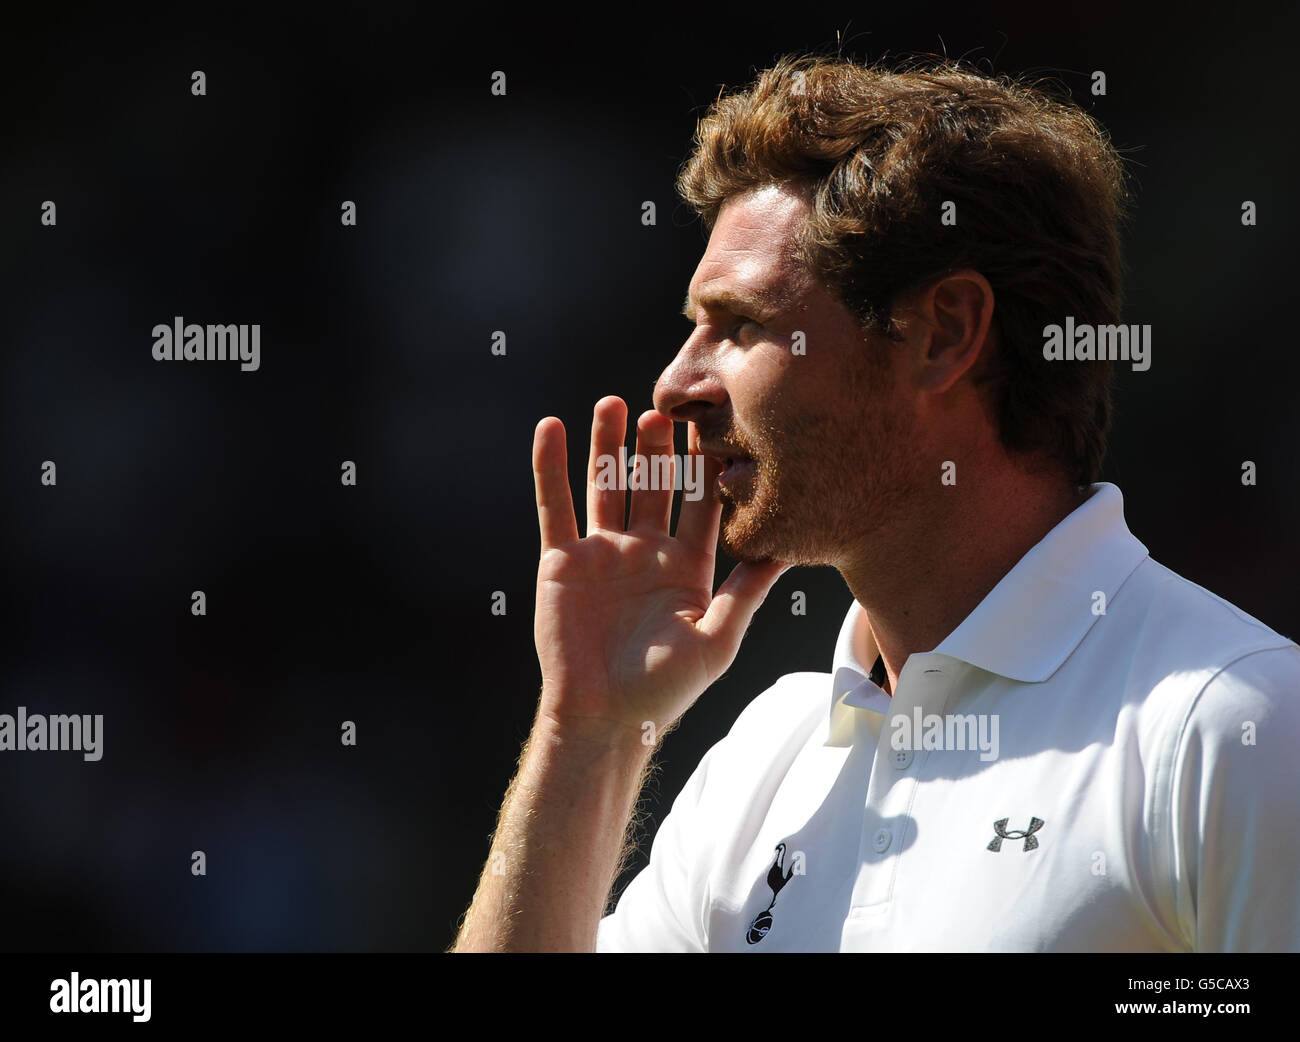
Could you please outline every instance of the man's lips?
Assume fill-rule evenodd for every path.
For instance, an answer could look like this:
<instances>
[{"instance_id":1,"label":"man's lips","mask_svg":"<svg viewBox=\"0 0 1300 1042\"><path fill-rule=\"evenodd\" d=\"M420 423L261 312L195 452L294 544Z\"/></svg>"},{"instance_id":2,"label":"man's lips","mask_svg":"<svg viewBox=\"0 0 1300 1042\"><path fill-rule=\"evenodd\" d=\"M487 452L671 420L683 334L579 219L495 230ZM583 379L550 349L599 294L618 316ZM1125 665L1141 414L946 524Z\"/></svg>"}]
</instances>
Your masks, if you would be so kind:
<instances>
[{"instance_id":1,"label":"man's lips","mask_svg":"<svg viewBox=\"0 0 1300 1042\"><path fill-rule=\"evenodd\" d=\"M733 449L723 446L711 446L702 444L700 448L703 455L719 462L723 468L715 483L715 490L732 485L750 475L755 467L755 461Z\"/></svg>"},{"instance_id":2,"label":"man's lips","mask_svg":"<svg viewBox=\"0 0 1300 1042\"><path fill-rule=\"evenodd\" d=\"M712 446L701 444L700 449L704 456L718 461L726 467L744 463L750 464L754 462L752 458L734 449L724 446Z\"/></svg>"}]
</instances>

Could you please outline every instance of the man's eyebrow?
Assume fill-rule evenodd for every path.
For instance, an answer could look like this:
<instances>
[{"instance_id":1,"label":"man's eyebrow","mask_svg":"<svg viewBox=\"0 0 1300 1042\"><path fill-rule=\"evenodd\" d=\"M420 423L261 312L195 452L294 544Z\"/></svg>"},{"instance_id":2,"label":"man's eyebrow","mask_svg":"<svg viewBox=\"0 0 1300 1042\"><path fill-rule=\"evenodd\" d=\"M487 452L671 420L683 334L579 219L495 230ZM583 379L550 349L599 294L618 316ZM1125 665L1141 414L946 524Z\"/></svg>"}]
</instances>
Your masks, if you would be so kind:
<instances>
[{"instance_id":1,"label":"man's eyebrow","mask_svg":"<svg viewBox=\"0 0 1300 1042\"><path fill-rule=\"evenodd\" d=\"M699 303L704 307L719 310L726 310L734 314L757 315L771 315L788 307L788 302L782 294L761 290L737 290L726 289L705 292ZM691 321L695 321L695 307L688 290L681 313Z\"/></svg>"}]
</instances>

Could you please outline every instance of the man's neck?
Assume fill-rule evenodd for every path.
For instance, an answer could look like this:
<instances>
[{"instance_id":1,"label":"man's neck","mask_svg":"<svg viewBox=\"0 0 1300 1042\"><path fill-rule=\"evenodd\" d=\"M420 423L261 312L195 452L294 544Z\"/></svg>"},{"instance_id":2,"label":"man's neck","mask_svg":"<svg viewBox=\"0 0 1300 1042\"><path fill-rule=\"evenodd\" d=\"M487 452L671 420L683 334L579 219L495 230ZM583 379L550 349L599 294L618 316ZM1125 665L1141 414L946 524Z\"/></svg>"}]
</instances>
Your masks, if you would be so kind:
<instances>
[{"instance_id":1,"label":"man's neck","mask_svg":"<svg viewBox=\"0 0 1300 1042\"><path fill-rule=\"evenodd\" d=\"M994 488L990 482L980 483L980 494L957 496L955 486L908 518L897 518L883 535L879 534L839 571L864 611L853 639L860 660L869 665L876 657L866 658L869 639L874 641L888 674L885 690L892 694L909 655L935 649L975 608L1024 555L1085 500L1087 492L1018 475Z\"/></svg>"}]
</instances>

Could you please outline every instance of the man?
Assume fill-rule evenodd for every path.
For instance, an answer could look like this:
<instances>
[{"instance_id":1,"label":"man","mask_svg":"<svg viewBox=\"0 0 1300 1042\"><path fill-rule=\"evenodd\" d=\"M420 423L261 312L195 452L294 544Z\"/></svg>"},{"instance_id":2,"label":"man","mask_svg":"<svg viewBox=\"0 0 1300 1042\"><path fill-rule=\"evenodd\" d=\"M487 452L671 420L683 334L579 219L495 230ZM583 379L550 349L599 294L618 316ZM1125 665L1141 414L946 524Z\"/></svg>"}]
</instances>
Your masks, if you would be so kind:
<instances>
[{"instance_id":1,"label":"man","mask_svg":"<svg viewBox=\"0 0 1300 1042\"><path fill-rule=\"evenodd\" d=\"M1022 950L1217 951L1300 947L1300 647L1152 560L1125 526L1119 489L1096 479L1104 451L1112 360L1045 351L1048 326L1112 328L1119 324L1122 169L1100 129L1078 108L950 64L895 74L819 57L781 60L747 91L718 100L703 121L678 186L712 231L685 305L696 327L656 386L655 409L637 420L637 455L671 455L673 422L686 422L691 452L703 454L717 495L683 503L676 535L669 534L671 489L634 490L625 526L625 494L595 481L600 461L624 444L627 409L617 397L597 403L591 436L586 537L580 537L568 486L564 427L551 417L538 424L533 456L541 537L535 636L544 681L536 719L455 950L593 951ZM656 742L733 661L752 614L785 568L834 565L854 596L829 674L789 674L753 701L697 768L656 835L649 864L602 919L635 802ZM718 538L740 565L712 592Z\"/></svg>"}]
</instances>

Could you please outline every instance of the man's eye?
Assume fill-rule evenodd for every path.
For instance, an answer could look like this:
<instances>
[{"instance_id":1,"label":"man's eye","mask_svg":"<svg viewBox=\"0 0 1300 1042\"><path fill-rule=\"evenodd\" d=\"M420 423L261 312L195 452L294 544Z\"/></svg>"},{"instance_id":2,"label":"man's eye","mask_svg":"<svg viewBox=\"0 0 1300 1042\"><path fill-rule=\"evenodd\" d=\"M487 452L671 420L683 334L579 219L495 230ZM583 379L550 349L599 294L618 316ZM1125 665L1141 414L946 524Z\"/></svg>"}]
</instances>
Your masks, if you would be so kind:
<instances>
[{"instance_id":1,"label":"man's eye","mask_svg":"<svg viewBox=\"0 0 1300 1042\"><path fill-rule=\"evenodd\" d=\"M761 324L756 321L743 316L738 316L732 332L732 337L738 337L746 328L752 326L757 327Z\"/></svg>"}]
</instances>

